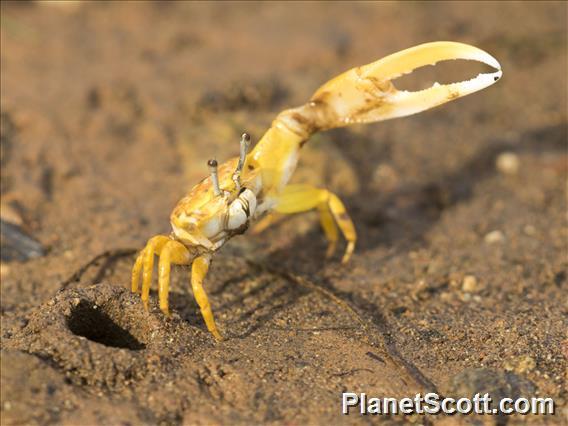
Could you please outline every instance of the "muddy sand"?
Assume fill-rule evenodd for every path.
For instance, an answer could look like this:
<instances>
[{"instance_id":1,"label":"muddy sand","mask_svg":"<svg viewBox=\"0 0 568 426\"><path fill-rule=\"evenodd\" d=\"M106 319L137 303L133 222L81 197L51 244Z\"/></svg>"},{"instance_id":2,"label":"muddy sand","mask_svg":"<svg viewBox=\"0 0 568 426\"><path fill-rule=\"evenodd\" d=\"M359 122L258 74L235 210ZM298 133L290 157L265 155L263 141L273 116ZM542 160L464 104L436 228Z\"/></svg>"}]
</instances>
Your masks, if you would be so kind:
<instances>
[{"instance_id":1,"label":"muddy sand","mask_svg":"<svg viewBox=\"0 0 568 426\"><path fill-rule=\"evenodd\" d=\"M363 424L376 422L430 424L565 424L567 399L567 131L567 3L221 3L86 3L50 4L2 2L1 15L1 160L2 238L1 299L2 424L128 425L145 424ZM157 307L157 293L152 290L150 314L128 289L134 255L152 235L169 232L169 213L182 194L207 174L206 159L214 157L222 161L237 154L239 135L246 129L256 142L279 110L304 103L319 85L342 71L413 45L434 40L456 40L480 46L500 60L505 74L501 82L484 91L414 117L320 133L306 145L294 180L327 187L342 196L360 234L356 252L347 267L325 257L326 244L315 213L296 215L260 234L234 238L216 257L206 285L225 342L216 343L208 333L188 286L188 268L178 266L172 271L171 320L166 320ZM549 416L341 416L341 393L349 391L396 398L432 390L449 397L489 392L493 398L545 396L555 398L556 414ZM477 74L476 64L439 66L406 78L407 87Z\"/></svg>"}]
</instances>

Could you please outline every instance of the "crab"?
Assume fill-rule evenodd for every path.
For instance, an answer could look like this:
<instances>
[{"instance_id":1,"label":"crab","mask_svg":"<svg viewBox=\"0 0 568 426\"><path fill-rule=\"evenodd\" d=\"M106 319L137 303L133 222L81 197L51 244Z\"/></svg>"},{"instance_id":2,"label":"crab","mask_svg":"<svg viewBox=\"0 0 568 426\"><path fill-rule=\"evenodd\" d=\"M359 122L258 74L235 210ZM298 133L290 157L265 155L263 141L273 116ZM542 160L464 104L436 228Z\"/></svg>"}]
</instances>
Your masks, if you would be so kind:
<instances>
[{"instance_id":1,"label":"crab","mask_svg":"<svg viewBox=\"0 0 568 426\"><path fill-rule=\"evenodd\" d=\"M479 48L458 42L441 41L422 44L390 55L367 65L350 69L321 86L305 105L282 111L250 153L250 136L244 133L240 142L240 155L219 166L215 160L208 160L209 176L198 183L178 203L170 217L172 234L152 236L137 257L132 270L131 290L139 293L139 281L142 274L141 299L145 308L149 309L149 297L155 256L159 257L158 276L160 309L166 316L170 316L168 301L171 265L191 265L191 287L207 328L217 340L222 340L203 284L213 255L233 237L244 233L256 222L255 230L264 229L274 221L274 214L292 214L317 209L323 230L328 242L327 257L335 252L340 232L346 241L342 262L347 263L354 250L357 237L354 225L344 205L338 196L326 189L303 184L288 184L297 164L299 152L313 133L356 123L368 123L415 114L491 86L502 77L501 66L495 58ZM454 59L472 60L484 63L493 68L492 72L481 73L471 80L442 85L437 83L427 89L413 92L397 90L392 81L423 66Z\"/></svg>"}]
</instances>

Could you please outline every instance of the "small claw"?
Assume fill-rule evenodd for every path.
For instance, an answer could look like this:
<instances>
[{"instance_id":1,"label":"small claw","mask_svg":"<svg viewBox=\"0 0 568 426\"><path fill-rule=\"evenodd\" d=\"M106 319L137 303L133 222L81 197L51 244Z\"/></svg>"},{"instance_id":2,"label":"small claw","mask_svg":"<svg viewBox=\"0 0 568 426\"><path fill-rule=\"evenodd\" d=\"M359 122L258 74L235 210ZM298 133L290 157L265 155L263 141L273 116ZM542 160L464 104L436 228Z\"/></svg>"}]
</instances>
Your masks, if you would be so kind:
<instances>
[{"instance_id":1,"label":"small claw","mask_svg":"<svg viewBox=\"0 0 568 426\"><path fill-rule=\"evenodd\" d=\"M164 316L166 316L169 320L172 316L168 308L161 308L161 310Z\"/></svg>"}]
</instances>

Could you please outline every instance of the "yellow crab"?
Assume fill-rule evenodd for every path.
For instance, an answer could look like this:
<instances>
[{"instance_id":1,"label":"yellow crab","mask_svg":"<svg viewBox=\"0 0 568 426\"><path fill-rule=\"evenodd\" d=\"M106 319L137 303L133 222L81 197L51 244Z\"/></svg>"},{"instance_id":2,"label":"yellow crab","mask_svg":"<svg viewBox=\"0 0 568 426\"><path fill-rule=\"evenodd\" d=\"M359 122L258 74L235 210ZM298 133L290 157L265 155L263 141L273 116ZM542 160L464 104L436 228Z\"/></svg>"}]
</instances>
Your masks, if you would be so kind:
<instances>
[{"instance_id":1,"label":"yellow crab","mask_svg":"<svg viewBox=\"0 0 568 426\"><path fill-rule=\"evenodd\" d=\"M368 123L417 113L485 88L496 82L502 74L499 62L486 52L470 45L454 42L432 42L409 48L367 65L354 68L336 77L320 87L306 104L280 113L254 149L249 154L250 137L244 133L240 146L240 156L230 160L218 167L215 160L208 161L210 176L198 183L179 202L171 214L172 233L168 236L160 235L152 237L137 258L132 271L132 292L138 292L139 277L142 271L141 299L147 310L155 254L159 256L159 301L162 312L169 317L168 298L171 264L192 265L191 286L207 327L216 339L221 340L203 284L213 254L233 236L244 233L252 223L264 217L257 227L264 228L270 223L272 216L266 216L271 212L289 214L318 209L323 230L329 242L328 256L334 252L338 238L338 227L347 243L342 262L348 261L355 247L356 233L354 226L341 200L328 190L305 185L287 185L296 165L301 147L315 132L357 123ZM470 80L445 85L435 84L430 88L416 92L398 91L393 84L393 80L420 67L451 59L473 60L484 63L494 68L494 72L481 74Z\"/></svg>"}]
</instances>

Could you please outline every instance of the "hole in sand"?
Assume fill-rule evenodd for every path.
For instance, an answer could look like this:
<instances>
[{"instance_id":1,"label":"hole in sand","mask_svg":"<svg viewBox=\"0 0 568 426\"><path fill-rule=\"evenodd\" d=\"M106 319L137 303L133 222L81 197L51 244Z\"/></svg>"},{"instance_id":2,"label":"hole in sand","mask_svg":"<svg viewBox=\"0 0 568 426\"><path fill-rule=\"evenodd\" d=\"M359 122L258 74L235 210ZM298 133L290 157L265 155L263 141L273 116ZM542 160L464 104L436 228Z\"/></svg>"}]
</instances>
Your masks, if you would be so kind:
<instances>
[{"instance_id":1,"label":"hole in sand","mask_svg":"<svg viewBox=\"0 0 568 426\"><path fill-rule=\"evenodd\" d=\"M67 324L69 328L75 335L82 336L92 341L109 347L122 348L133 350L140 350L145 348L145 344L136 339L132 334L115 323L109 315L104 312L99 306L95 306L92 302L82 300L74 309L71 314L67 319Z\"/></svg>"}]
</instances>

